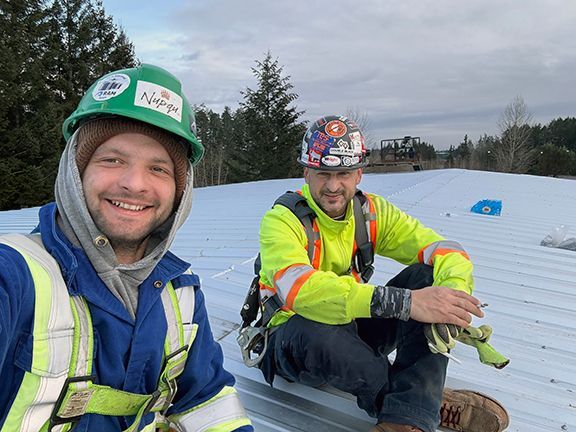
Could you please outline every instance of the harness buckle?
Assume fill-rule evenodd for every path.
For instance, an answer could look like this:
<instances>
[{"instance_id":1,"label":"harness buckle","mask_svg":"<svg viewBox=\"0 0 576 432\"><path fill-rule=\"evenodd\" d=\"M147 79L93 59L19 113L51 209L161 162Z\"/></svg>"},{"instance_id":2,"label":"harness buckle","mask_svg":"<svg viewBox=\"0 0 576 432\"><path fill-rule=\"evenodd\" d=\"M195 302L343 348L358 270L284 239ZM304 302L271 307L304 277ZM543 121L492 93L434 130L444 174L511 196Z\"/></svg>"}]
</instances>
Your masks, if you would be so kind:
<instances>
[{"instance_id":1,"label":"harness buckle","mask_svg":"<svg viewBox=\"0 0 576 432\"><path fill-rule=\"evenodd\" d=\"M159 389L156 389L152 394L152 396L150 400L146 406L143 412L142 416L144 416L151 412L151 411L156 403L160 397L162 393Z\"/></svg>"},{"instance_id":2,"label":"harness buckle","mask_svg":"<svg viewBox=\"0 0 576 432\"><path fill-rule=\"evenodd\" d=\"M177 382L177 377L170 378L168 373L164 380L164 381L168 388L168 394L165 401L161 411L162 413L166 412L175 396L178 389ZM188 352L188 345L185 345L180 348L167 356L164 361L164 365L163 370L167 368L169 361L183 352Z\"/></svg>"},{"instance_id":3,"label":"harness buckle","mask_svg":"<svg viewBox=\"0 0 576 432\"><path fill-rule=\"evenodd\" d=\"M374 272L374 255L371 243L368 242L358 246L356 253L353 257L353 267L360 275L364 283L367 283L372 276Z\"/></svg>"},{"instance_id":4,"label":"harness buckle","mask_svg":"<svg viewBox=\"0 0 576 432\"><path fill-rule=\"evenodd\" d=\"M240 346L244 363L249 367L255 367L262 361L267 350L269 333L271 329L265 328L264 329L248 326L241 329L236 339L239 346Z\"/></svg>"},{"instance_id":5,"label":"harness buckle","mask_svg":"<svg viewBox=\"0 0 576 432\"><path fill-rule=\"evenodd\" d=\"M52 411L51 415L49 419L48 432L51 432L53 427L58 425L70 423L73 425L79 422L84 414L87 406L93 394L93 390L89 389L76 391L71 395L61 415L57 415L63 401L68 393L69 385L73 383L84 382L90 382L95 383L96 379L96 375L88 375L86 376L68 377L65 381L61 391Z\"/></svg>"}]
</instances>

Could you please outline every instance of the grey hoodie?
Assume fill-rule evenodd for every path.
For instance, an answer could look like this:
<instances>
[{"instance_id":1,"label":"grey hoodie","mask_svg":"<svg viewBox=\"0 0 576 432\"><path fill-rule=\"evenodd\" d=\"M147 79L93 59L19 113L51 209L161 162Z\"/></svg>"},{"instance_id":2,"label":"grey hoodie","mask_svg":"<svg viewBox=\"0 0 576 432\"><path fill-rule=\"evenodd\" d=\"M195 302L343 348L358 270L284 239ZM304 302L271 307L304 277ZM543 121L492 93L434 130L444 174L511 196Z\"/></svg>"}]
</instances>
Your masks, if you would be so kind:
<instances>
[{"instance_id":1,"label":"grey hoodie","mask_svg":"<svg viewBox=\"0 0 576 432\"><path fill-rule=\"evenodd\" d=\"M69 140L61 157L55 187L55 195L58 212L58 223L65 234L72 243L83 248L99 276L109 289L123 304L134 320L138 303L138 287L147 278L171 245L177 231L187 218L191 210L193 182L192 167L189 167L187 184L176 212L162 225L151 234L144 257L140 260L131 264L118 264L114 251L108 242L100 246L95 239L105 236L95 225L87 208L79 171L75 161L77 132Z\"/></svg>"}]
</instances>

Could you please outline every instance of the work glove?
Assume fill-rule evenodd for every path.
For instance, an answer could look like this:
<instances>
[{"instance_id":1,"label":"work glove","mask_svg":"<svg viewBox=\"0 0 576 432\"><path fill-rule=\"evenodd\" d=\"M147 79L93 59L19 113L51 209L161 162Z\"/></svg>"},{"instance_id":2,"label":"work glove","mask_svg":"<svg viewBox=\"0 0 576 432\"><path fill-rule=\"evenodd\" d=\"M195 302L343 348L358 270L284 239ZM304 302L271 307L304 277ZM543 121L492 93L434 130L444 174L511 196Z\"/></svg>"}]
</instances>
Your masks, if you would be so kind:
<instances>
[{"instance_id":1,"label":"work glove","mask_svg":"<svg viewBox=\"0 0 576 432\"><path fill-rule=\"evenodd\" d=\"M460 342L475 347L478 353L481 363L500 369L504 368L510 361L510 360L498 352L488 343L492 333L492 328L487 325L482 325L478 328L470 326L461 332L456 338Z\"/></svg>"},{"instance_id":2,"label":"work glove","mask_svg":"<svg viewBox=\"0 0 576 432\"><path fill-rule=\"evenodd\" d=\"M424 334L428 342L428 346L433 353L446 353L455 347L456 343L456 339L462 330L460 327L453 324L434 323L424 325Z\"/></svg>"}]
</instances>

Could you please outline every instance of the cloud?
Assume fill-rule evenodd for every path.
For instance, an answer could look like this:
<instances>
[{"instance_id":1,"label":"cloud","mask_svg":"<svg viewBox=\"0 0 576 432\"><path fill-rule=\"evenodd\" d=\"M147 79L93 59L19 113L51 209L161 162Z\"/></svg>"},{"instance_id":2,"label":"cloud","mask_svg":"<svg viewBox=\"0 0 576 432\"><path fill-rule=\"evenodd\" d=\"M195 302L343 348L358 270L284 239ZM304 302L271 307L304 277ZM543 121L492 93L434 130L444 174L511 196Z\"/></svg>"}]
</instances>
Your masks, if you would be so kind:
<instances>
[{"instance_id":1,"label":"cloud","mask_svg":"<svg viewBox=\"0 0 576 432\"><path fill-rule=\"evenodd\" d=\"M140 30L132 22L123 22L141 60L164 66L181 78L191 100L220 112L226 104L235 108L241 98L240 91L256 85L250 69L270 50L284 68L299 96L297 107L306 111L305 119L310 120L327 113L345 112L350 106L366 112L373 128L372 136L381 137L421 133L423 139L440 147L458 144L464 135L479 136L484 133L496 133L496 119L515 95L523 95L537 122L546 122L557 116L574 115L576 53L573 48L573 40L576 4L573 0L525 0L520 3L512 0L452 0L387 2L370 0L354 3L330 0L278 2L259 0L207 0L190 2L171 0L164 5L162 15L139 16ZM154 18L156 25L145 24ZM116 0L106 0L105 7Z\"/></svg>"}]
</instances>

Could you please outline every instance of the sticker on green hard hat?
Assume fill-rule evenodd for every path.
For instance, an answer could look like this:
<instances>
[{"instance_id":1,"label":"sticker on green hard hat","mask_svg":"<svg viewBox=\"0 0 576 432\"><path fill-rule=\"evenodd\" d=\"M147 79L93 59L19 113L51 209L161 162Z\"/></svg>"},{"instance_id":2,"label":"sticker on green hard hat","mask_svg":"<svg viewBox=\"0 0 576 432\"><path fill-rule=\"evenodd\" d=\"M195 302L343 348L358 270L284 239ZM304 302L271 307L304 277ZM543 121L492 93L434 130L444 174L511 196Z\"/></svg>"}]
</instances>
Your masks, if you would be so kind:
<instances>
[{"instance_id":1,"label":"sticker on green hard hat","mask_svg":"<svg viewBox=\"0 0 576 432\"><path fill-rule=\"evenodd\" d=\"M159 67L147 64L143 64L137 67L112 72L98 79L88 90L81 100L77 108L63 123L63 135L67 141L83 122L101 116L123 116L156 126L182 138L187 146L190 159L193 165L197 164L203 156L204 148L196 137L194 113L182 90L180 81L167 71Z\"/></svg>"},{"instance_id":2,"label":"sticker on green hard hat","mask_svg":"<svg viewBox=\"0 0 576 432\"><path fill-rule=\"evenodd\" d=\"M150 82L138 81L136 91L134 103L135 105L151 109L160 112L173 118L179 122L182 120L182 98L177 94L168 89Z\"/></svg>"},{"instance_id":3,"label":"sticker on green hard hat","mask_svg":"<svg viewBox=\"0 0 576 432\"><path fill-rule=\"evenodd\" d=\"M92 96L95 101L104 101L119 95L130 86L130 77L125 74L112 74L99 81L92 92Z\"/></svg>"}]
</instances>

